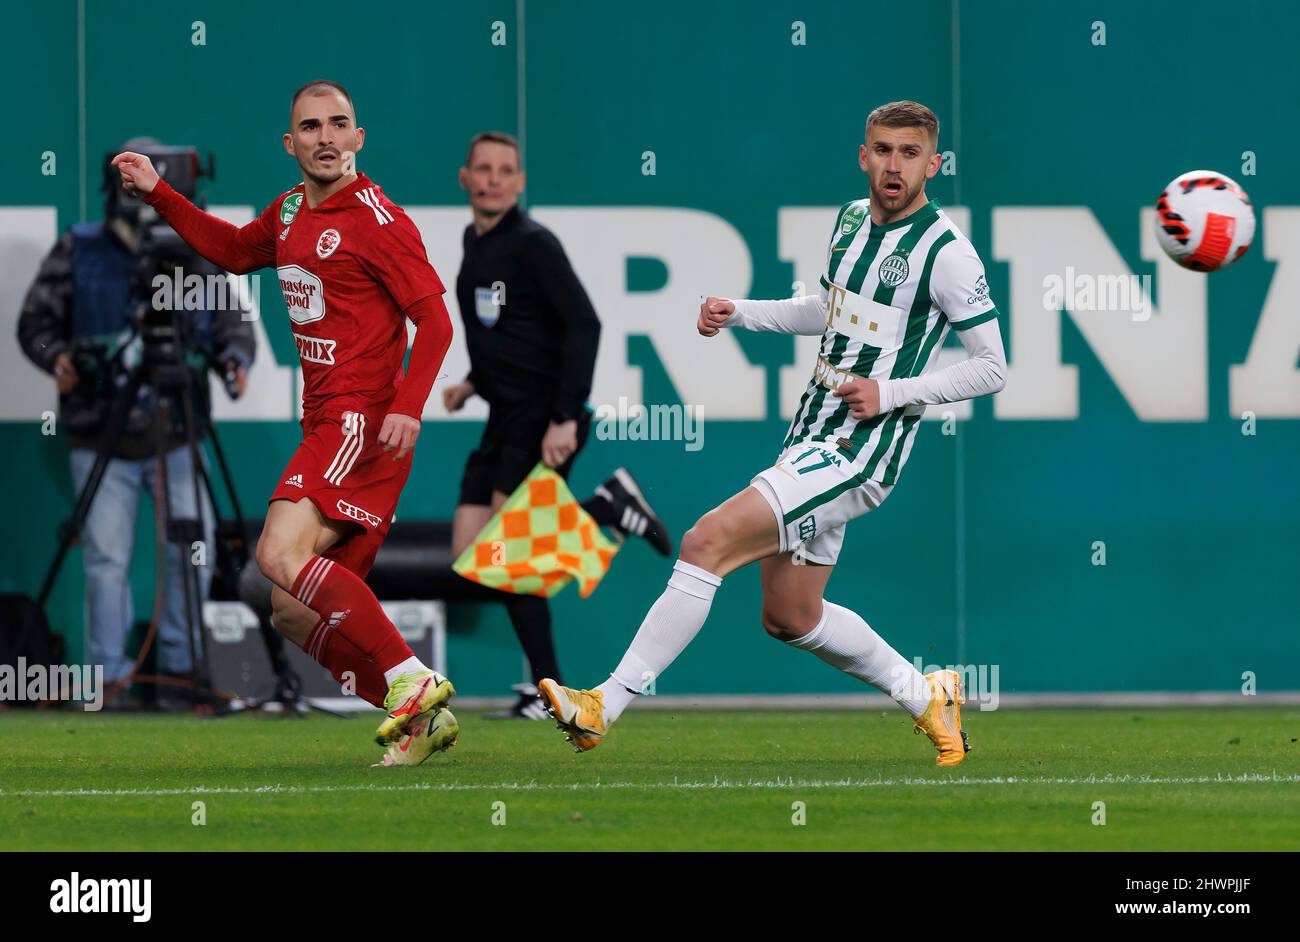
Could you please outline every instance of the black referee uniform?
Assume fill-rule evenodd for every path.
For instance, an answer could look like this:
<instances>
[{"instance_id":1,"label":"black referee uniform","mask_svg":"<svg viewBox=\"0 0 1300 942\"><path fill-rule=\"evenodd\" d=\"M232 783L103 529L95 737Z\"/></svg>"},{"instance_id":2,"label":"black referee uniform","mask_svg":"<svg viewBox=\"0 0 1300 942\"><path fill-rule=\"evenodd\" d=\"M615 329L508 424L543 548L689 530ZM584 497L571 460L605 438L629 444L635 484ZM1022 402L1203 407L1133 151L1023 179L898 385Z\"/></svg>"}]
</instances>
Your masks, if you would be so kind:
<instances>
[{"instance_id":1,"label":"black referee uniform","mask_svg":"<svg viewBox=\"0 0 1300 942\"><path fill-rule=\"evenodd\" d=\"M456 286L471 366L467 379L489 406L489 416L480 444L467 460L459 496L460 504L490 506L494 490L510 495L541 460L541 444L551 422L577 421L577 448L556 471L566 479L589 433L592 412L587 406L600 333L600 322L558 239L515 205L492 228L480 236L471 223L463 237L463 259ZM538 596L500 593L530 668L534 685L517 687L519 700L511 709L491 716L539 719L546 715L534 686L542 677L560 677L548 600ZM606 500L583 502L600 524L609 523Z\"/></svg>"},{"instance_id":2,"label":"black referee uniform","mask_svg":"<svg viewBox=\"0 0 1300 942\"><path fill-rule=\"evenodd\" d=\"M515 205L492 229L479 236L471 223L463 237L464 259L455 284L471 363L468 381L491 408L480 446L469 457L461 483L460 504L490 505L493 491L511 494L540 460L542 440L550 423L577 420L578 448L557 471L566 478L590 430L591 414L588 404L601 324L558 239Z\"/></svg>"}]
</instances>

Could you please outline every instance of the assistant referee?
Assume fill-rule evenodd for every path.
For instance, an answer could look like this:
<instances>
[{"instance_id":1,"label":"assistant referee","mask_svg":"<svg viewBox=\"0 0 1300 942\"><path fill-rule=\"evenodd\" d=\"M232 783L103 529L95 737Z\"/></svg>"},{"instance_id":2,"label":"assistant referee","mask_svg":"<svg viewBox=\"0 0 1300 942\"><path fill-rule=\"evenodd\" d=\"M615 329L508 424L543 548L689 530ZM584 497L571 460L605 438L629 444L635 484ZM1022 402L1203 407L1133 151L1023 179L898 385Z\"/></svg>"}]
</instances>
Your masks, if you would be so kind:
<instances>
[{"instance_id":1,"label":"assistant referee","mask_svg":"<svg viewBox=\"0 0 1300 942\"><path fill-rule=\"evenodd\" d=\"M463 235L464 255L456 286L471 367L465 381L444 389L443 400L448 411L456 412L476 393L489 403L489 415L480 446L468 457L453 523L453 554L458 557L540 460L566 478L588 435L593 414L587 404L600 334L600 322L557 237L517 206L526 181L516 140L508 134L484 131L472 139L458 180L469 196L473 219ZM542 677L560 678L548 601L544 597L501 593L529 664L534 684L515 687L520 695L514 707L496 716L540 719L546 716L534 686ZM661 554L669 555L672 541L628 470L620 468L582 504L598 525L611 527L621 537L642 536Z\"/></svg>"}]
</instances>

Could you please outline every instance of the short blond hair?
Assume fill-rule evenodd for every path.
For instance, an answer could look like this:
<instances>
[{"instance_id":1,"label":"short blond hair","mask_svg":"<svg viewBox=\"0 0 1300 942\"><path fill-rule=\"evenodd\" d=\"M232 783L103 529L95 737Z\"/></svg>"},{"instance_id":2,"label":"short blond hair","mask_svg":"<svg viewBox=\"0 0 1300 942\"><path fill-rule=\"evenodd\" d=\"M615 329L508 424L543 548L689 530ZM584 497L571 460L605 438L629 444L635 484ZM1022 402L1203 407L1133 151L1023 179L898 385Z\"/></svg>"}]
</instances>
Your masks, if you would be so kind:
<instances>
[{"instance_id":1,"label":"short blond hair","mask_svg":"<svg viewBox=\"0 0 1300 942\"><path fill-rule=\"evenodd\" d=\"M929 107L911 100L901 100L882 105L874 109L867 118L866 127L867 131L874 125L893 128L908 127L919 127L926 131L936 149L939 131L939 122L937 116Z\"/></svg>"}]
</instances>

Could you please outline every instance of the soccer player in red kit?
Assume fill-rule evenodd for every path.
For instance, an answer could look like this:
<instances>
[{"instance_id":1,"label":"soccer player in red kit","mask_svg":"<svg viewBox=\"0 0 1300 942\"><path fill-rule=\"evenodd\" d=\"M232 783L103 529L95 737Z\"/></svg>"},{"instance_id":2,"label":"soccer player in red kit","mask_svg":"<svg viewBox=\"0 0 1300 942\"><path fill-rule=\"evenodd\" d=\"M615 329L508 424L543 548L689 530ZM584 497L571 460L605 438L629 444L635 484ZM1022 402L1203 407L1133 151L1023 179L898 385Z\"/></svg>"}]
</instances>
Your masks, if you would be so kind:
<instances>
[{"instance_id":1,"label":"soccer player in red kit","mask_svg":"<svg viewBox=\"0 0 1300 942\"><path fill-rule=\"evenodd\" d=\"M151 206L198 252L223 269L240 274L275 266L303 366L303 439L271 497L256 559L273 584L273 625L326 667L341 684L350 671L359 695L387 712L375 738L389 747L387 764L409 764L455 743L459 728L445 705L455 692L448 680L416 659L364 581L388 529L411 463L423 408L451 340L451 323L442 298L445 288L427 258L417 227L354 163L364 141L349 93L337 83L316 80L294 93L284 146L300 165L303 182L272 202L256 220L240 229L200 210L161 179L145 156L125 152L114 159L124 185ZM408 318L417 325L408 371L403 375Z\"/></svg>"}]
</instances>

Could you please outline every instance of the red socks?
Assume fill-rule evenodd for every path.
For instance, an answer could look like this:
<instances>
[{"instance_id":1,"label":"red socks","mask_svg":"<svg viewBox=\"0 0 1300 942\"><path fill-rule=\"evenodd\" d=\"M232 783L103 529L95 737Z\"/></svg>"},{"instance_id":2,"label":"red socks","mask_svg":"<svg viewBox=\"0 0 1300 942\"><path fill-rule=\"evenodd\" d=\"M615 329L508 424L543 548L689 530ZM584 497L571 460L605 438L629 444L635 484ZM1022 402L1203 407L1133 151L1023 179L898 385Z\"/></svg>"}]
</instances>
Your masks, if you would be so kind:
<instances>
[{"instance_id":1,"label":"red socks","mask_svg":"<svg viewBox=\"0 0 1300 942\"><path fill-rule=\"evenodd\" d=\"M337 635L348 642L353 652L341 656L370 661L380 674L412 657L413 653L386 615L370 588L351 571L329 559L314 555L295 580L290 592L294 597L317 613L324 624L313 630L313 636L319 630L328 635ZM326 649L339 650L335 645L322 643L320 638L315 646L323 653ZM309 645L307 650L323 664L324 660ZM362 671L355 665L347 665L355 671L359 681Z\"/></svg>"},{"instance_id":2,"label":"red socks","mask_svg":"<svg viewBox=\"0 0 1300 942\"><path fill-rule=\"evenodd\" d=\"M383 708L388 688L383 672L374 661L365 657L360 650L337 631L328 630L326 621L322 618L313 629L304 645L303 650L324 666L341 686L347 686L350 680L355 693L374 706ZM350 679L345 675L349 672L353 675Z\"/></svg>"}]
</instances>

